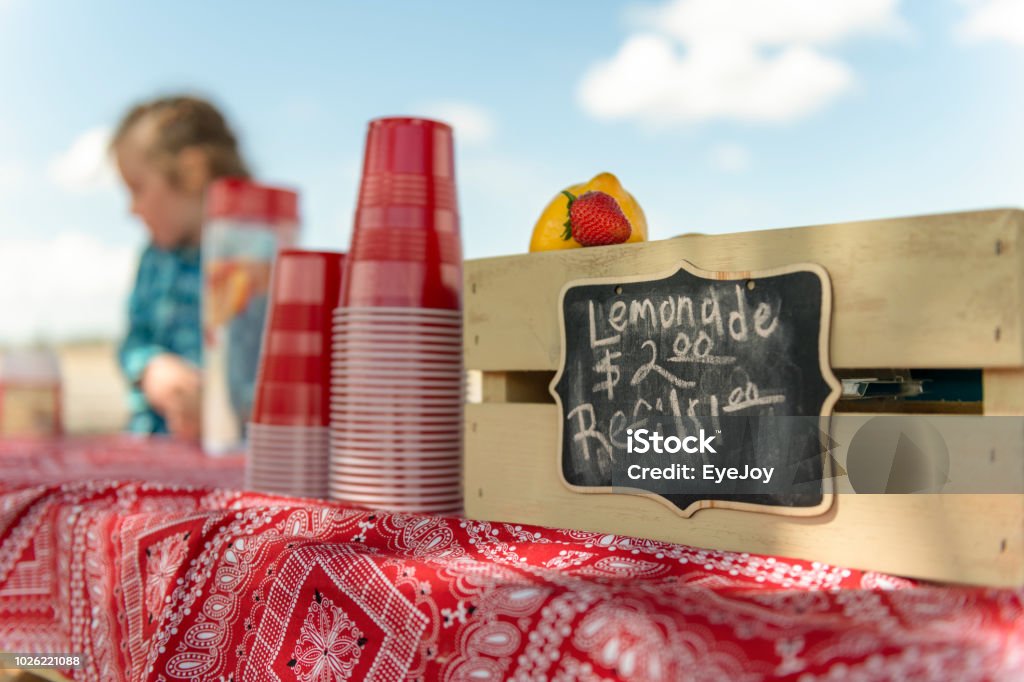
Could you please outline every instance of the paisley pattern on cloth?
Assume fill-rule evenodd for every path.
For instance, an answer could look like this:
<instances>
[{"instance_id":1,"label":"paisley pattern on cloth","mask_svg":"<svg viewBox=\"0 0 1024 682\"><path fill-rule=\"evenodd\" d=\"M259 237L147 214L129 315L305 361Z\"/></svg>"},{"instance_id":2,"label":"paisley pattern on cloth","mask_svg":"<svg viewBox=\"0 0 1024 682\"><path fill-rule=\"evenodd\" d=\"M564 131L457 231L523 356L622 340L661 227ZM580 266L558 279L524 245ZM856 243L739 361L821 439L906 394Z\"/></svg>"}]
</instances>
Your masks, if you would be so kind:
<instances>
[{"instance_id":1,"label":"paisley pattern on cloth","mask_svg":"<svg viewBox=\"0 0 1024 682\"><path fill-rule=\"evenodd\" d=\"M940 586L806 561L710 550L612 535L421 515L384 513L218 488L218 480L235 487L241 471L174 445L95 439L58 444L0 443L0 650L39 653L76 652L85 655L85 668L65 673L75 680L252 680L637 680L979 680L1024 678L1024 591ZM68 480L67 470L97 473L97 460L123 480ZM34 461L36 484L25 481L27 460Z\"/></svg>"},{"instance_id":2,"label":"paisley pattern on cloth","mask_svg":"<svg viewBox=\"0 0 1024 682\"><path fill-rule=\"evenodd\" d=\"M302 682L329 682L333 680L349 680L366 641L355 624L344 611L315 591L316 596L303 623L289 666L296 666L297 678Z\"/></svg>"}]
</instances>

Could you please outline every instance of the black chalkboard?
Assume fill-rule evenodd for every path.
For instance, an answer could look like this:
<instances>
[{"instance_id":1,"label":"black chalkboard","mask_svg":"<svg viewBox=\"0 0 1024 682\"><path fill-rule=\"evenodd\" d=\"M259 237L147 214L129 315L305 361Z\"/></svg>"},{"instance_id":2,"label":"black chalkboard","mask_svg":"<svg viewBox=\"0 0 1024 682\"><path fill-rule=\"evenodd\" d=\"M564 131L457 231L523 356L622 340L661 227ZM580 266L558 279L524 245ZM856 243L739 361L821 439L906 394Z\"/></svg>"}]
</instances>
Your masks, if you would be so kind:
<instances>
[{"instance_id":1,"label":"black chalkboard","mask_svg":"<svg viewBox=\"0 0 1024 682\"><path fill-rule=\"evenodd\" d=\"M820 427L840 394L840 385L830 370L827 354L831 304L830 282L824 269L812 263L753 273L708 272L684 262L672 274L569 282L561 295L562 362L550 388L561 408L561 474L566 486L582 492L620 490L656 495L686 516L703 507L736 507L790 514L822 513L831 503L827 457L823 457ZM680 484L623 482L626 464L661 466L673 461L750 471L779 472L774 482L716 481ZM680 437L715 434L714 453L639 454L627 450L633 431L640 428Z\"/></svg>"}]
</instances>

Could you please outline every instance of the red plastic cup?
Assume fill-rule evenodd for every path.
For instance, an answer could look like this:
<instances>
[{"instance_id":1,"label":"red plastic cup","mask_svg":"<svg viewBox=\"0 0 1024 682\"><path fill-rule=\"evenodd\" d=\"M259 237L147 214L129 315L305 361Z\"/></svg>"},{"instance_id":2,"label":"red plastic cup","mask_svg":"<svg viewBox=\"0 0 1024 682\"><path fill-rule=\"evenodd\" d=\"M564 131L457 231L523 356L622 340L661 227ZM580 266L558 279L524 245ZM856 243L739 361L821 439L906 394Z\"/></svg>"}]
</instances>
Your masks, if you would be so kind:
<instances>
[{"instance_id":1,"label":"red plastic cup","mask_svg":"<svg viewBox=\"0 0 1024 682\"><path fill-rule=\"evenodd\" d=\"M431 483L442 483L459 480L461 475L461 469L457 466L448 471L443 470L434 472L429 470L415 471L389 470L386 476L362 470L335 472L336 479L343 482L348 482L363 485L377 481L385 481L390 484L399 483L404 484L413 483L420 480Z\"/></svg>"},{"instance_id":2,"label":"red plastic cup","mask_svg":"<svg viewBox=\"0 0 1024 682\"><path fill-rule=\"evenodd\" d=\"M296 432L292 434L283 433L269 434L255 429L256 425L250 423L247 434L250 450L258 449L262 452L286 449L293 449L306 452L312 450L323 450L329 446L329 430L324 427L289 427ZM308 430L313 432L314 428L318 432L314 434L304 432Z\"/></svg>"},{"instance_id":3,"label":"red plastic cup","mask_svg":"<svg viewBox=\"0 0 1024 682\"><path fill-rule=\"evenodd\" d=\"M266 327L271 330L299 332L318 331L328 340L339 299L339 290L346 259L345 254L336 252L293 250L282 250L278 255L273 270L270 307Z\"/></svg>"},{"instance_id":4,"label":"red plastic cup","mask_svg":"<svg viewBox=\"0 0 1024 682\"><path fill-rule=\"evenodd\" d=\"M317 383L287 383L259 381L257 387L253 419L254 423L285 426L326 426L330 419L330 392L328 386Z\"/></svg>"},{"instance_id":5,"label":"red plastic cup","mask_svg":"<svg viewBox=\"0 0 1024 682\"><path fill-rule=\"evenodd\" d=\"M349 258L343 281L341 300L345 307L377 307L461 309L462 254L456 198L452 128L444 123L419 118L383 118L369 122L362 177Z\"/></svg>"},{"instance_id":6,"label":"red plastic cup","mask_svg":"<svg viewBox=\"0 0 1024 682\"><path fill-rule=\"evenodd\" d=\"M397 513L458 513L462 508L462 495L459 494L448 500L424 500L417 498L411 498L408 494L378 496L368 499L347 494L328 484L328 496L333 501L342 502L348 505L372 509L381 509Z\"/></svg>"},{"instance_id":7,"label":"red plastic cup","mask_svg":"<svg viewBox=\"0 0 1024 682\"><path fill-rule=\"evenodd\" d=\"M429 508L433 509L434 505L461 505L462 500L461 491L457 489L438 494L423 494L415 495L408 491L401 493L383 493L375 495L368 493L354 493L329 483L329 490L333 500L345 502L351 502L366 505L378 505L389 506L393 503L412 509Z\"/></svg>"},{"instance_id":8,"label":"red plastic cup","mask_svg":"<svg viewBox=\"0 0 1024 682\"><path fill-rule=\"evenodd\" d=\"M395 475L408 475L427 468L434 473L450 473L461 469L461 457L459 453L451 450L447 451L412 453L396 451L373 452L348 449L342 451L332 450L332 460L328 464L328 469L343 474L360 474L364 476L380 478ZM386 461L388 466L381 466L382 461ZM374 469L366 469L366 467L377 467ZM363 470L356 470L363 466Z\"/></svg>"},{"instance_id":9,"label":"red plastic cup","mask_svg":"<svg viewBox=\"0 0 1024 682\"><path fill-rule=\"evenodd\" d=\"M387 450L393 452L417 452L424 449L441 449L447 452L461 448L462 438L461 432L433 434L425 434L414 433L410 434L396 433L381 434L375 431L357 431L342 429L333 429L331 436L331 450L340 452L343 448L348 447L371 453Z\"/></svg>"},{"instance_id":10,"label":"red plastic cup","mask_svg":"<svg viewBox=\"0 0 1024 682\"><path fill-rule=\"evenodd\" d=\"M331 412L329 406L331 378L330 356L333 312L337 305L345 258L342 253L296 250L285 250L278 254L273 271L269 306L257 379L252 422L258 424L288 426L327 426Z\"/></svg>"},{"instance_id":11,"label":"red plastic cup","mask_svg":"<svg viewBox=\"0 0 1024 682\"><path fill-rule=\"evenodd\" d=\"M462 321L462 311L447 309L393 307L381 306L370 309L362 308L337 308L334 314L337 319L351 318L358 319L364 319L368 318L372 321L383 315L400 318L404 320L413 319L418 319L438 321L449 321L453 320Z\"/></svg>"}]
</instances>

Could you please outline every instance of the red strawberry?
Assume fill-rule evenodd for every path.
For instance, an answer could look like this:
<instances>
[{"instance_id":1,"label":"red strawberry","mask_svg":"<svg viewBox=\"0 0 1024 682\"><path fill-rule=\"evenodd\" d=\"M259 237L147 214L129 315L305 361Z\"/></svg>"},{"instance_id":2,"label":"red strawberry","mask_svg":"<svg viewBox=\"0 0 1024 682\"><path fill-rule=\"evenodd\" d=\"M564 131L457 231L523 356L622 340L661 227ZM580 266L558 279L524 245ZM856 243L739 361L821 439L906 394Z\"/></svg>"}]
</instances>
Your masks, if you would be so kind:
<instances>
[{"instance_id":1,"label":"red strawberry","mask_svg":"<svg viewBox=\"0 0 1024 682\"><path fill-rule=\"evenodd\" d=\"M567 191L562 193L568 197L568 208L569 218L565 224L566 230L563 236L564 240L572 237L583 246L597 246L623 243L629 239L632 229L631 224L614 198L609 194L598 191L589 191L577 198Z\"/></svg>"}]
</instances>

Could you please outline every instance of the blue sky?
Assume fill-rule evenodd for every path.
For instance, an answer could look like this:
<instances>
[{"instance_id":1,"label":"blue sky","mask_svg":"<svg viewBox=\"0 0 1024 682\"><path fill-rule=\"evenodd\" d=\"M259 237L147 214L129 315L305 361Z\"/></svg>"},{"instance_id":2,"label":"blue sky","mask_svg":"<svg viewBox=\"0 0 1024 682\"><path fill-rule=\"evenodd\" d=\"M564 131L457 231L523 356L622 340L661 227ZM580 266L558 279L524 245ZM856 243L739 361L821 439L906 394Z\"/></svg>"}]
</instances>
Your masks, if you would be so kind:
<instances>
[{"instance_id":1,"label":"blue sky","mask_svg":"<svg viewBox=\"0 0 1024 682\"><path fill-rule=\"evenodd\" d=\"M674 0L657 3L519 3L498 12L476 3L68 2L0 0L0 342L117 333L143 229L127 215L127 200L101 157L106 133L128 105L143 97L184 90L210 96L227 111L259 176L302 191L305 247L347 249L366 121L385 114L422 114L443 117L456 125L460 201L466 258L524 252L535 217L558 189L604 170L615 172L646 209L654 240L692 231L714 233L1021 204L1024 190L1024 0Z\"/></svg>"}]
</instances>

